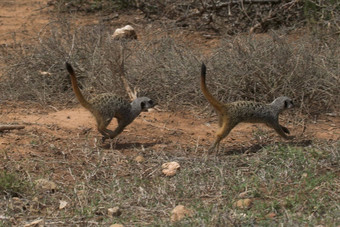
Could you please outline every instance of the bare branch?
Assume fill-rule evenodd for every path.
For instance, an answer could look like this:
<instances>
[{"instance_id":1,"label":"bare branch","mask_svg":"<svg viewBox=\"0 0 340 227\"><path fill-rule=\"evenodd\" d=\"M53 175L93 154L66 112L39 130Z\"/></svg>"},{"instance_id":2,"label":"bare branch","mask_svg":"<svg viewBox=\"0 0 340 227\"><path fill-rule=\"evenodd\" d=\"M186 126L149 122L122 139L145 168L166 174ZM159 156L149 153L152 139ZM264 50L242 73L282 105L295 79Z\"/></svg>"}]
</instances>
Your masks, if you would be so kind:
<instances>
[{"instance_id":1,"label":"bare branch","mask_svg":"<svg viewBox=\"0 0 340 227\"><path fill-rule=\"evenodd\" d=\"M10 130L21 129L25 128L25 126L21 125L0 125L0 132L2 132L6 130Z\"/></svg>"}]
</instances>

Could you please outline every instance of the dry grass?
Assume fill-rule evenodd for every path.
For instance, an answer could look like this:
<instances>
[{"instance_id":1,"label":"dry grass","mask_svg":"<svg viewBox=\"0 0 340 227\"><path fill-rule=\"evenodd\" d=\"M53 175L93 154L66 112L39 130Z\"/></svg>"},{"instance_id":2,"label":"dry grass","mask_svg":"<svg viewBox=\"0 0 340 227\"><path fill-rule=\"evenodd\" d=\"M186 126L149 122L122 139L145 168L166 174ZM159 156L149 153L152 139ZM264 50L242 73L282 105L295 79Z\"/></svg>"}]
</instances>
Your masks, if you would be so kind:
<instances>
[{"instance_id":1,"label":"dry grass","mask_svg":"<svg viewBox=\"0 0 340 227\"><path fill-rule=\"evenodd\" d=\"M271 32L270 36L258 38L250 37L239 37L226 39L210 61L212 79L216 83L213 88L220 97L220 99L228 101L242 99L271 102L274 98L282 95L291 96L304 112L315 114L321 112L336 110L340 107L338 102L340 89L339 64L340 49L338 47L339 43L339 39L329 39L325 42L314 37L308 36L304 36L294 41L288 41L287 37L279 35Z\"/></svg>"},{"instance_id":2,"label":"dry grass","mask_svg":"<svg viewBox=\"0 0 340 227\"><path fill-rule=\"evenodd\" d=\"M114 149L105 150L89 145L89 140L80 140L76 142L72 139L58 140L45 134L33 130L31 145L36 147L40 155L33 155L29 158L21 158L9 151L6 157L1 152L0 161L8 172L15 173L16 179L34 187L34 179L41 178L50 179L58 185L57 190L53 192L34 190L22 191L17 199L6 195L1 202L0 211L4 218L0 219L2 226L19 225L43 217L46 225L54 225L58 224L62 226L78 224L92 226L122 223L127 226L173 226L169 221L171 211L177 204L182 204L195 211L195 215L182 221L177 225L198 226L224 226L228 225L241 226L257 225L261 226L284 225L314 225L335 226L340 223L339 216L339 154L339 143L303 142L294 145L274 144L249 147L252 152L245 154L242 150L236 149L226 154L201 156L205 149L199 145L192 147L172 144L166 147L154 148L133 148L135 155L140 154L146 158L145 162L138 164L133 160L134 156L127 156ZM163 176L161 172L161 164L170 160L179 162L182 170L175 176L171 178ZM253 205L248 209L240 209L233 207L233 203L238 200L242 192L247 192L245 197L253 200ZM118 205L122 210L122 215L117 218L110 218L107 214L107 209ZM60 200L69 203L64 209L58 209ZM267 217L271 212L275 217Z\"/></svg>"},{"instance_id":3,"label":"dry grass","mask_svg":"<svg viewBox=\"0 0 340 227\"><path fill-rule=\"evenodd\" d=\"M187 107L199 107L203 105L207 105L200 91L199 86L200 65L202 60L208 63L208 81L210 89L222 101L243 100L252 100L270 102L276 97L283 95L289 96L293 98L302 112L314 114L337 110L340 91L339 80L339 39L329 37L325 40L312 36L304 36L298 40L288 41L289 36L273 33L269 36L260 38L242 36L226 37L220 46L213 50L213 55L208 58L204 56L196 50L191 49L187 42L180 42L168 37L156 39L146 42L137 41L125 43L115 41L110 38L110 29L103 26L93 26L81 27L72 32L67 23L64 21L51 24L43 33L47 35L39 37L39 43L35 45L18 45L12 48L2 46L1 57L5 62L6 66L0 87L0 98L7 100L24 100L37 101L41 103L67 104L74 99L67 74L64 68L65 61L70 61L76 69L79 76L80 85L86 95L90 95L106 92L113 92L124 96L125 94L119 75L120 53L124 49L125 68L126 76L132 87L140 87L140 95L146 95L154 99L165 108L173 109Z\"/></svg>"}]
</instances>

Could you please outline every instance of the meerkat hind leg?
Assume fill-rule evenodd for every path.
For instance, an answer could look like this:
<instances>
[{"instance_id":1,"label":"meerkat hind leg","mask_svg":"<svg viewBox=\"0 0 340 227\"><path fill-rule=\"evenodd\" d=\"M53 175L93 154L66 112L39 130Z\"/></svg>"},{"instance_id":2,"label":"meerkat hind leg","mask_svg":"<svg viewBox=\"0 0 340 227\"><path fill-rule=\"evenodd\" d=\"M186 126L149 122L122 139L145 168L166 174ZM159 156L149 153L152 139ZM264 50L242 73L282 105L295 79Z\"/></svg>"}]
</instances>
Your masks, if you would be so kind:
<instances>
[{"instance_id":1,"label":"meerkat hind leg","mask_svg":"<svg viewBox=\"0 0 340 227\"><path fill-rule=\"evenodd\" d=\"M209 152L211 152L215 150L218 152L219 151L219 147L221 140L225 138L236 125L237 124L230 124L230 122L226 119L221 118L222 126L218 129L220 130L216 133L216 137L217 137L213 145L209 148Z\"/></svg>"},{"instance_id":2,"label":"meerkat hind leg","mask_svg":"<svg viewBox=\"0 0 340 227\"><path fill-rule=\"evenodd\" d=\"M96 120L97 118L97 128L99 132L103 135L102 140L102 142L105 142L106 139L110 138L110 135L114 132L108 129L107 128L107 127L111 120L105 120L101 117L97 117Z\"/></svg>"},{"instance_id":3,"label":"meerkat hind leg","mask_svg":"<svg viewBox=\"0 0 340 227\"><path fill-rule=\"evenodd\" d=\"M290 130L289 132L288 128L284 127L285 126L280 125L281 128L285 133L290 134Z\"/></svg>"}]
</instances>

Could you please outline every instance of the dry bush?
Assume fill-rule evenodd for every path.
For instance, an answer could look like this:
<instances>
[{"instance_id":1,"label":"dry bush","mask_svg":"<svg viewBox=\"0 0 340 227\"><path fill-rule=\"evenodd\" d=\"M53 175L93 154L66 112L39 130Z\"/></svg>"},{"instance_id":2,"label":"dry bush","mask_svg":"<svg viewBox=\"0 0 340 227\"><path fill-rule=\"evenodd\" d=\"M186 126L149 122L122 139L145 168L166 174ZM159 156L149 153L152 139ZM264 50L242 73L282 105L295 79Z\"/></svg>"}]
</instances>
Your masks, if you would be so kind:
<instances>
[{"instance_id":1,"label":"dry bush","mask_svg":"<svg viewBox=\"0 0 340 227\"><path fill-rule=\"evenodd\" d=\"M294 30L299 27L309 25L312 30L319 34L340 34L340 4L338 0L303 0L299 1L295 0L221 0L170 0L172 1L146 0L50 0L49 4L54 6L55 12L85 12L89 13L96 12L106 15L113 13L115 17L118 11L124 13L138 9L138 12L142 12L148 20L162 21L162 23L166 23L193 30L209 30L217 33L233 35L242 32L266 32L272 29L286 28Z\"/></svg>"},{"instance_id":2,"label":"dry bush","mask_svg":"<svg viewBox=\"0 0 340 227\"><path fill-rule=\"evenodd\" d=\"M159 103L171 109L175 109L180 108L184 105L196 105L202 101L199 88L199 69L200 67L199 54L190 49L183 43L177 42L171 38L167 37L151 41L141 46L136 52L134 57L129 59L128 64L128 74L133 78L128 78L134 85L139 87L144 91L157 97ZM134 78L138 78L140 81L133 81Z\"/></svg>"},{"instance_id":3,"label":"dry bush","mask_svg":"<svg viewBox=\"0 0 340 227\"><path fill-rule=\"evenodd\" d=\"M125 75L132 87L140 88L139 96L145 95L166 106L177 102L181 104L189 99L181 99L186 96L194 89L198 93L198 87L188 86L188 83L192 84L196 75L192 71L197 71L199 64L195 56L185 47L168 38L163 38L142 44L137 41L124 42L112 40L110 36L113 32L105 26L92 26L79 28L71 34L69 26L65 21L60 24L53 24L46 30L47 36L39 38L38 45L20 47L12 49L4 48L2 54L8 66L5 71L0 87L2 92L0 93L5 99L30 100L46 103L58 102L67 103L75 97L70 87L70 81L64 65L65 61L70 61L76 70L79 77L79 83L85 94L89 96L105 92L113 92L119 95L128 97L120 79L121 53L124 49L125 69ZM44 75L40 72L48 72L48 75Z\"/></svg>"},{"instance_id":4,"label":"dry bush","mask_svg":"<svg viewBox=\"0 0 340 227\"><path fill-rule=\"evenodd\" d=\"M331 34L332 35L337 34L339 37L340 33L340 2L337 0L329 0L325 1L313 0L304 0L304 16L306 19L311 30L317 34L322 36Z\"/></svg>"},{"instance_id":5,"label":"dry bush","mask_svg":"<svg viewBox=\"0 0 340 227\"><path fill-rule=\"evenodd\" d=\"M251 30L258 32L264 32L270 29L276 29L282 26L297 27L304 24L304 1L286 0L282 1L274 0L240 0L228 1L224 0L220 1L206 0L168 0L164 1L154 0L101 0L97 1L89 0L82 1L76 0L52 0L51 3L57 11L65 12L74 11L99 12L106 14L112 12L139 9L149 20L162 20L167 19L166 23L170 23L179 27L185 27L194 30L209 30L223 34L234 34Z\"/></svg>"},{"instance_id":6,"label":"dry bush","mask_svg":"<svg viewBox=\"0 0 340 227\"><path fill-rule=\"evenodd\" d=\"M335 110L339 108L339 95L340 89L339 84L340 80L339 75L339 57L340 51L339 44L339 40L329 38L327 44L311 36L306 36L294 41L288 41L286 36L281 37L273 33L271 37L237 37L233 39L225 39L221 46L216 52L210 61L211 76L210 80L214 81L210 88L221 100L229 101L240 100L238 99L270 102L278 96L285 95L293 98L300 108L302 110L308 113L315 113Z\"/></svg>"},{"instance_id":7,"label":"dry bush","mask_svg":"<svg viewBox=\"0 0 340 227\"><path fill-rule=\"evenodd\" d=\"M104 26L93 26L81 27L71 32L67 22L53 24L45 31L46 35L39 38L39 45L21 46L12 49L3 47L2 56L6 61L7 66L0 85L0 95L3 99L22 100L33 100L42 103L56 103L67 104L72 100L76 103L75 97L70 87L70 81L64 65L65 61L70 61L78 73L79 83L85 94L89 96L105 92L112 92L127 97L120 76L121 53L124 49L125 75L132 87L140 88L139 96L145 95L155 100L165 108L172 109L181 109L185 106L200 107L208 104L202 96L199 86L200 65L203 58L199 50L192 50L188 44L166 37L143 42L135 41L127 42L115 41L110 38L111 30ZM307 36L295 41L287 41L289 37L272 33L272 37L254 37L238 36L234 38L225 38L220 47L215 50L213 56L207 60L208 66L208 81L210 90L222 101L247 100L270 102L276 97L284 95L292 97L297 103L301 110L308 113L317 113L335 110L339 107L339 46L339 39L320 40L314 37ZM50 73L48 75L42 74L41 71Z\"/></svg>"},{"instance_id":8,"label":"dry bush","mask_svg":"<svg viewBox=\"0 0 340 227\"><path fill-rule=\"evenodd\" d=\"M69 61L74 65L79 77L79 86L83 88L85 94L93 93L113 92L124 95L119 76L120 52L121 48L121 44L110 39L110 30L102 26L86 27L82 27L71 33L69 31L71 30L65 21L60 24L52 24L45 31L48 35L39 38L39 44L11 49L5 48L2 53L8 66L5 71L2 85L2 96L10 99L29 100L37 101L42 103L59 102L67 103L69 100L74 98L70 85L69 76L65 69L65 61Z\"/></svg>"}]
</instances>

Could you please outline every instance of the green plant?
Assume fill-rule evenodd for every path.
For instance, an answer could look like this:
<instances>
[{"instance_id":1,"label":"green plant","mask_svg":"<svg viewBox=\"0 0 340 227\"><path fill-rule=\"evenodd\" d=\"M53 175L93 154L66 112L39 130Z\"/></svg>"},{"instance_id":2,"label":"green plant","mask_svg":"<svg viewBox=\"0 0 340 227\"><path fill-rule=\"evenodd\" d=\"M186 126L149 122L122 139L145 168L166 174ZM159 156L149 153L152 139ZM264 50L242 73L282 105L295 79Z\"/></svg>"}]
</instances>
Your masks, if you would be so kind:
<instances>
[{"instance_id":1,"label":"green plant","mask_svg":"<svg viewBox=\"0 0 340 227\"><path fill-rule=\"evenodd\" d=\"M0 174L0 194L8 195L11 196L15 196L15 197L19 196L23 194L27 191L29 185L25 180L21 179L20 179L18 175L11 173L6 172L8 171L1 171Z\"/></svg>"}]
</instances>

